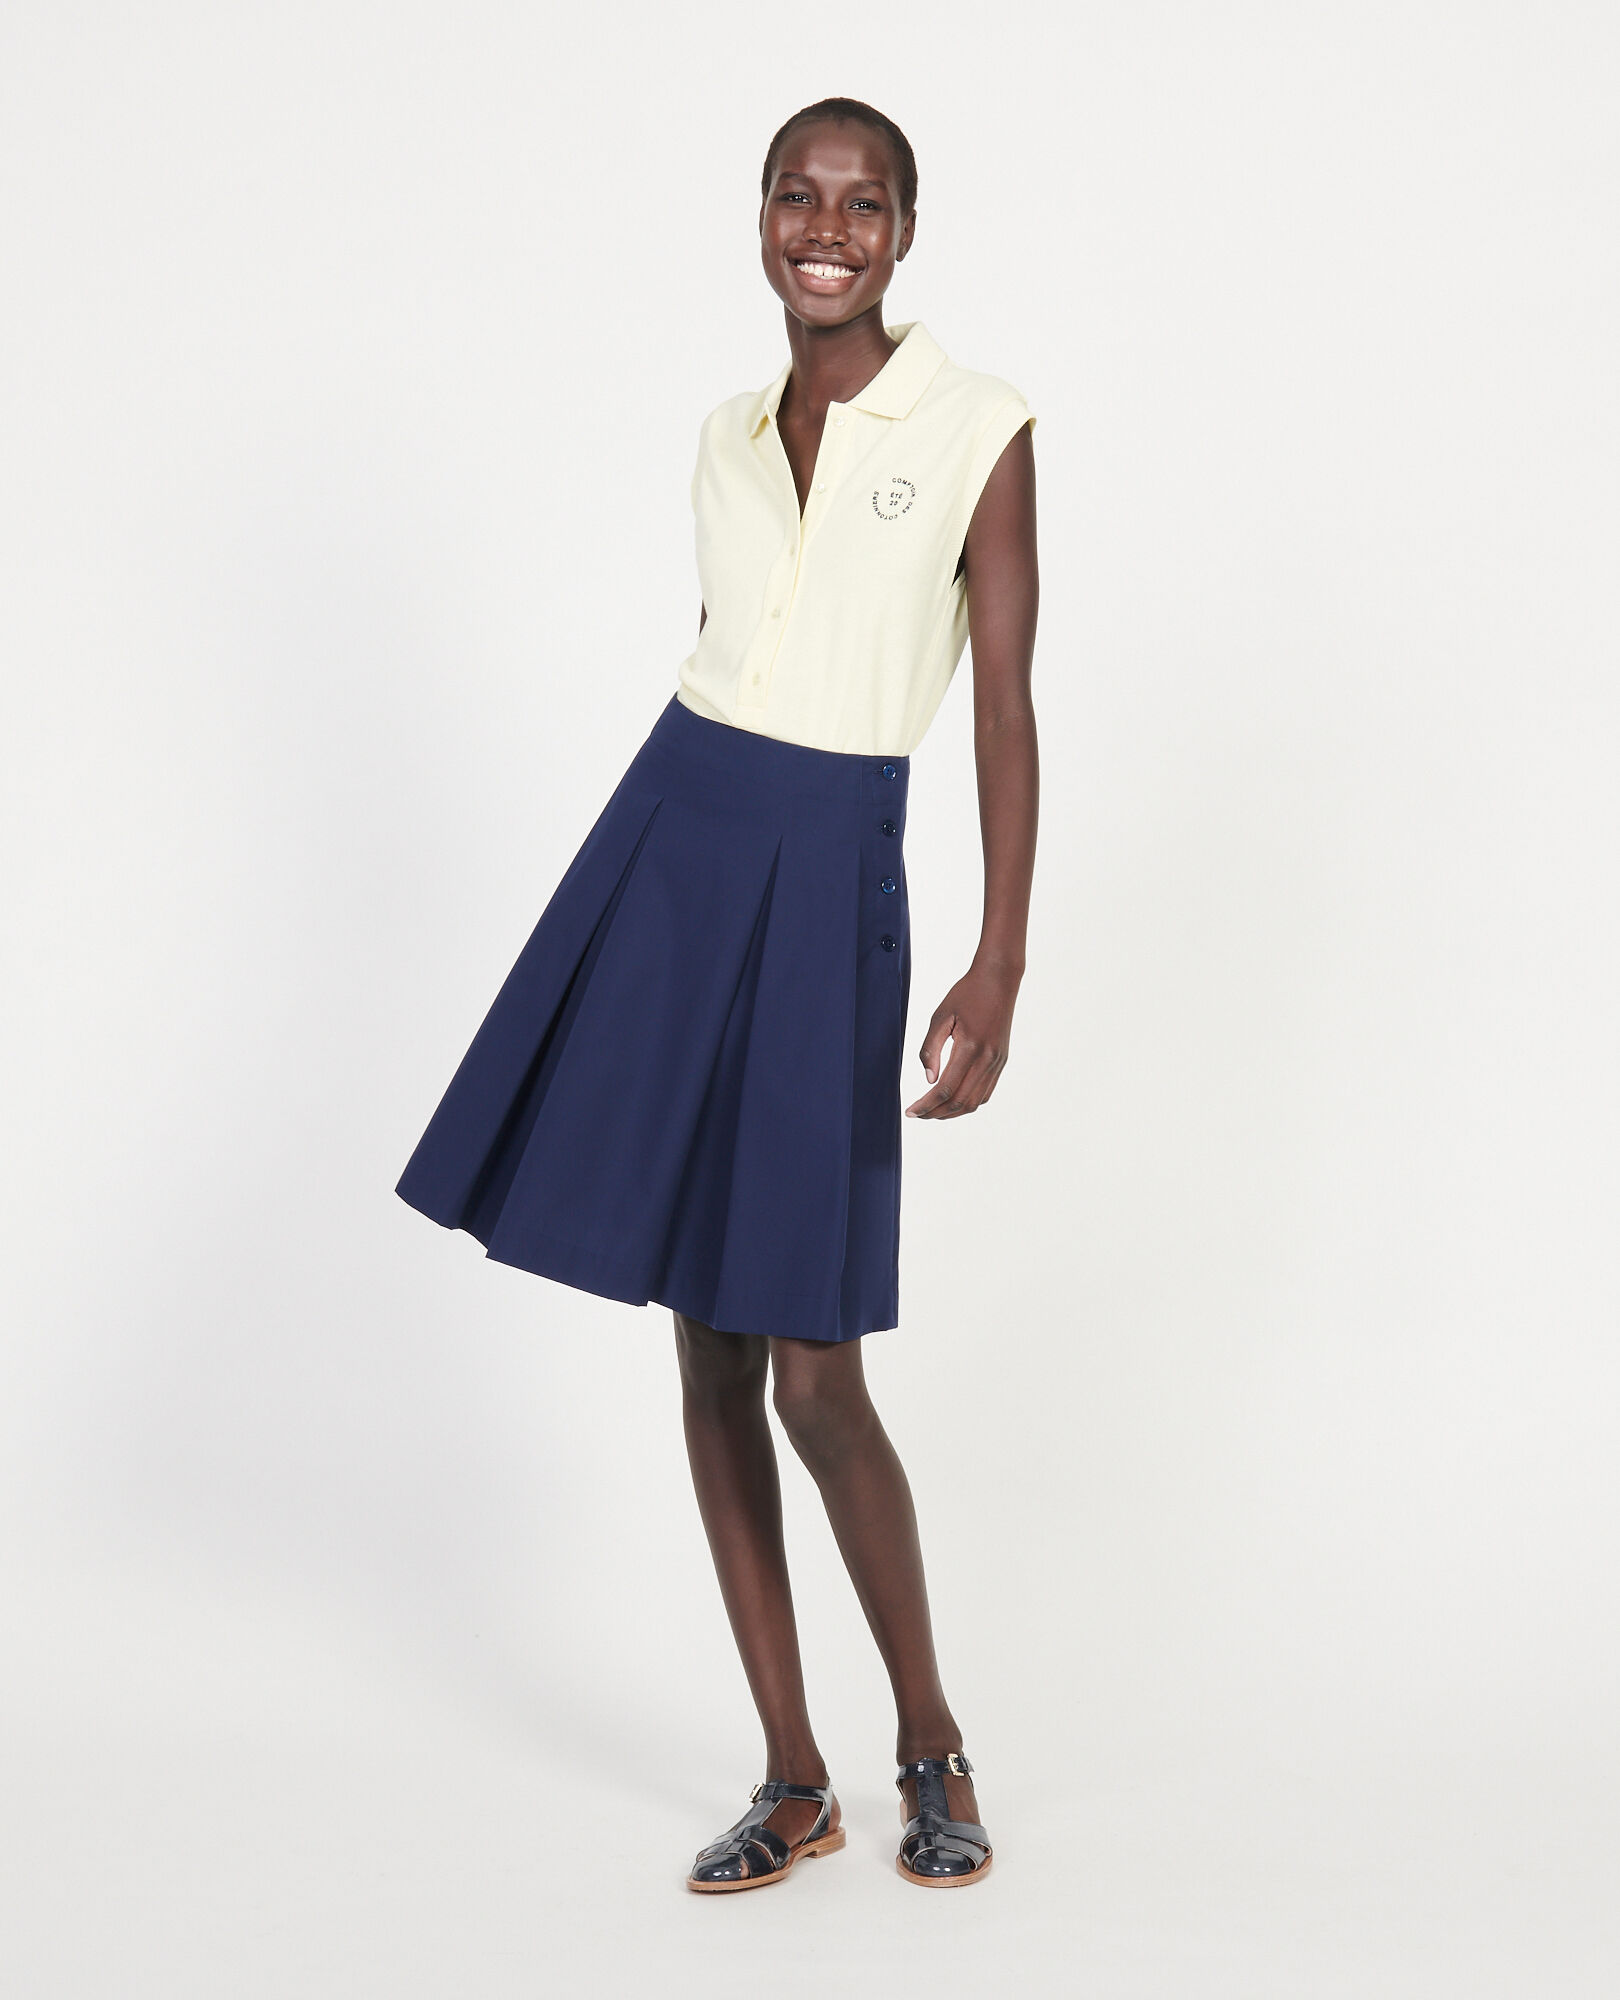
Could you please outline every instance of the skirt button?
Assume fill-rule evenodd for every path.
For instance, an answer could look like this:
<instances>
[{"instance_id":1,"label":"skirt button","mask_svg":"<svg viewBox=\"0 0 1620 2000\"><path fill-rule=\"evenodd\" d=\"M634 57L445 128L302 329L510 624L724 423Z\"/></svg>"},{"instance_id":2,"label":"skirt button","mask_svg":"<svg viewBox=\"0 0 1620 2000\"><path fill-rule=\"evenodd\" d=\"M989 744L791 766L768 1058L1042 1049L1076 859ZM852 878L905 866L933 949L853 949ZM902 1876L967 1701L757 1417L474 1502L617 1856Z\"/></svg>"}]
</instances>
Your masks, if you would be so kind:
<instances>
[{"instance_id":1,"label":"skirt button","mask_svg":"<svg viewBox=\"0 0 1620 2000\"><path fill-rule=\"evenodd\" d=\"M885 779L890 780L894 779L896 775L896 767L890 763L885 763L882 767L882 775Z\"/></svg>"},{"instance_id":2,"label":"skirt button","mask_svg":"<svg viewBox=\"0 0 1620 2000\"><path fill-rule=\"evenodd\" d=\"M895 893L897 885L894 879L886 877L881 882L881 889L886 895Z\"/></svg>"},{"instance_id":3,"label":"skirt button","mask_svg":"<svg viewBox=\"0 0 1620 2000\"><path fill-rule=\"evenodd\" d=\"M883 934L880 940L881 948L886 952L892 952L898 947L895 938L888 934Z\"/></svg>"},{"instance_id":4,"label":"skirt button","mask_svg":"<svg viewBox=\"0 0 1620 2000\"><path fill-rule=\"evenodd\" d=\"M881 824L881 832L887 836L894 836L898 831L897 824L891 820L886 819Z\"/></svg>"}]
</instances>

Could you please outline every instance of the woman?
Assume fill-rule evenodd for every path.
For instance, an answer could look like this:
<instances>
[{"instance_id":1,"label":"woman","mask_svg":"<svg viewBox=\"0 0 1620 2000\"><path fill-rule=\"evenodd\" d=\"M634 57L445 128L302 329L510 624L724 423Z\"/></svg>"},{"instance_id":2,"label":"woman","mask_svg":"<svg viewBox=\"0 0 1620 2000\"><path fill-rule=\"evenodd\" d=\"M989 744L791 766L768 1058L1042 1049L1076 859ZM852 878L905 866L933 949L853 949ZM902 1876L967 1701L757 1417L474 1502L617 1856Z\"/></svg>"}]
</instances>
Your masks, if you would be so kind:
<instances>
[{"instance_id":1,"label":"woman","mask_svg":"<svg viewBox=\"0 0 1620 2000\"><path fill-rule=\"evenodd\" d=\"M904 1879L928 1887L978 1882L992 1861L958 1728L939 1681L911 1492L864 1386L861 1337L897 1325L901 1050L911 971L902 848L908 765L970 636L986 892L974 962L933 1013L920 1053L928 1087L905 1115L957 1119L988 1101L1004 1064L1023 963L1037 818L1037 750L1029 686L1038 596L1031 411L1008 383L955 366L919 323L884 325L883 296L915 233L916 163L899 128L865 103L830 98L794 114L770 143L759 229L765 277L784 304L790 359L769 388L725 401L703 423L692 487L702 598L698 643L668 704L555 893L462 1063L398 1186L403 1198L443 1225L469 1230L495 1258L605 1296L673 1309L691 1473L729 1617L765 1733L767 1775L738 1823L699 1854L687 1882L707 1893L779 1882L801 1857L842 1847L845 1833L806 1707L764 1389L818 1488L896 1694Z\"/></svg>"}]
</instances>

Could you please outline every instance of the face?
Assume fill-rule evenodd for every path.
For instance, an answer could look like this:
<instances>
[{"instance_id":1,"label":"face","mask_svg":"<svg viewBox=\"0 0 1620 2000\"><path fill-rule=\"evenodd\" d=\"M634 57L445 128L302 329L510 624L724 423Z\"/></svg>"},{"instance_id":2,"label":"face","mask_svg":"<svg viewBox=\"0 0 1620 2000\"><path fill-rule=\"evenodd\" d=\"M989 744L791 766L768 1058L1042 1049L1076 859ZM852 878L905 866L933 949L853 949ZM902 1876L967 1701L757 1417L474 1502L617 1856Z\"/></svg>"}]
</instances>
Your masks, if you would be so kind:
<instances>
[{"instance_id":1,"label":"face","mask_svg":"<svg viewBox=\"0 0 1620 2000\"><path fill-rule=\"evenodd\" d=\"M885 139L862 124L828 122L801 126L781 147L760 216L762 263L770 284L789 310L810 327L845 323L881 303L896 264L910 248L916 214L900 215L895 163Z\"/></svg>"}]
</instances>

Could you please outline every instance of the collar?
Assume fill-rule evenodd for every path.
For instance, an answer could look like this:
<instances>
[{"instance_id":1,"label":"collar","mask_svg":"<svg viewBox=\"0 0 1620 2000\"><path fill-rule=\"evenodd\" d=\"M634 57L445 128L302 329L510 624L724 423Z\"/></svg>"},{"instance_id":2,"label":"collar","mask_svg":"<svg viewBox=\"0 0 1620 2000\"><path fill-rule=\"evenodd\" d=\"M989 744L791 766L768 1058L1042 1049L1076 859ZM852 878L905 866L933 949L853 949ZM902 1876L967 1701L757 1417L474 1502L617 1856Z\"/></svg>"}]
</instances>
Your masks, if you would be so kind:
<instances>
[{"instance_id":1,"label":"collar","mask_svg":"<svg viewBox=\"0 0 1620 2000\"><path fill-rule=\"evenodd\" d=\"M899 343L875 377L845 405L882 417L900 419L906 418L947 358L921 322L904 322L885 326L885 331ZM792 369L791 357L771 383L757 395L749 411L748 436L755 436L768 420L773 422Z\"/></svg>"}]
</instances>

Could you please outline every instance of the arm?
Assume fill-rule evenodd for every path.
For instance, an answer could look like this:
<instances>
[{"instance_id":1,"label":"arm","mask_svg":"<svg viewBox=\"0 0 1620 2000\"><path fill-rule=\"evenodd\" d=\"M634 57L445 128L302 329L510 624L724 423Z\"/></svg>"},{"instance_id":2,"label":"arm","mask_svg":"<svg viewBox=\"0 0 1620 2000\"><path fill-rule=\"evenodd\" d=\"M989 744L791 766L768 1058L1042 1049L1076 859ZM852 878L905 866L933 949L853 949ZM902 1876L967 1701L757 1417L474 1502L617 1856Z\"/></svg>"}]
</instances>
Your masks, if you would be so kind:
<instances>
[{"instance_id":1,"label":"arm","mask_svg":"<svg viewBox=\"0 0 1620 2000\"><path fill-rule=\"evenodd\" d=\"M1012 1016L1025 965L1027 919L1035 853L1038 807L1038 747L1031 692L1031 672L1039 596L1033 443L1027 424L1006 446L977 502L966 540L966 572L974 683L975 748L984 864L984 904L980 941L971 966L935 1010L920 1055L931 1088L907 1110L907 1117L948 1118L974 1111L991 1096L1007 1058ZM951 1042L951 1057L940 1074L945 1042Z\"/></svg>"}]
</instances>

